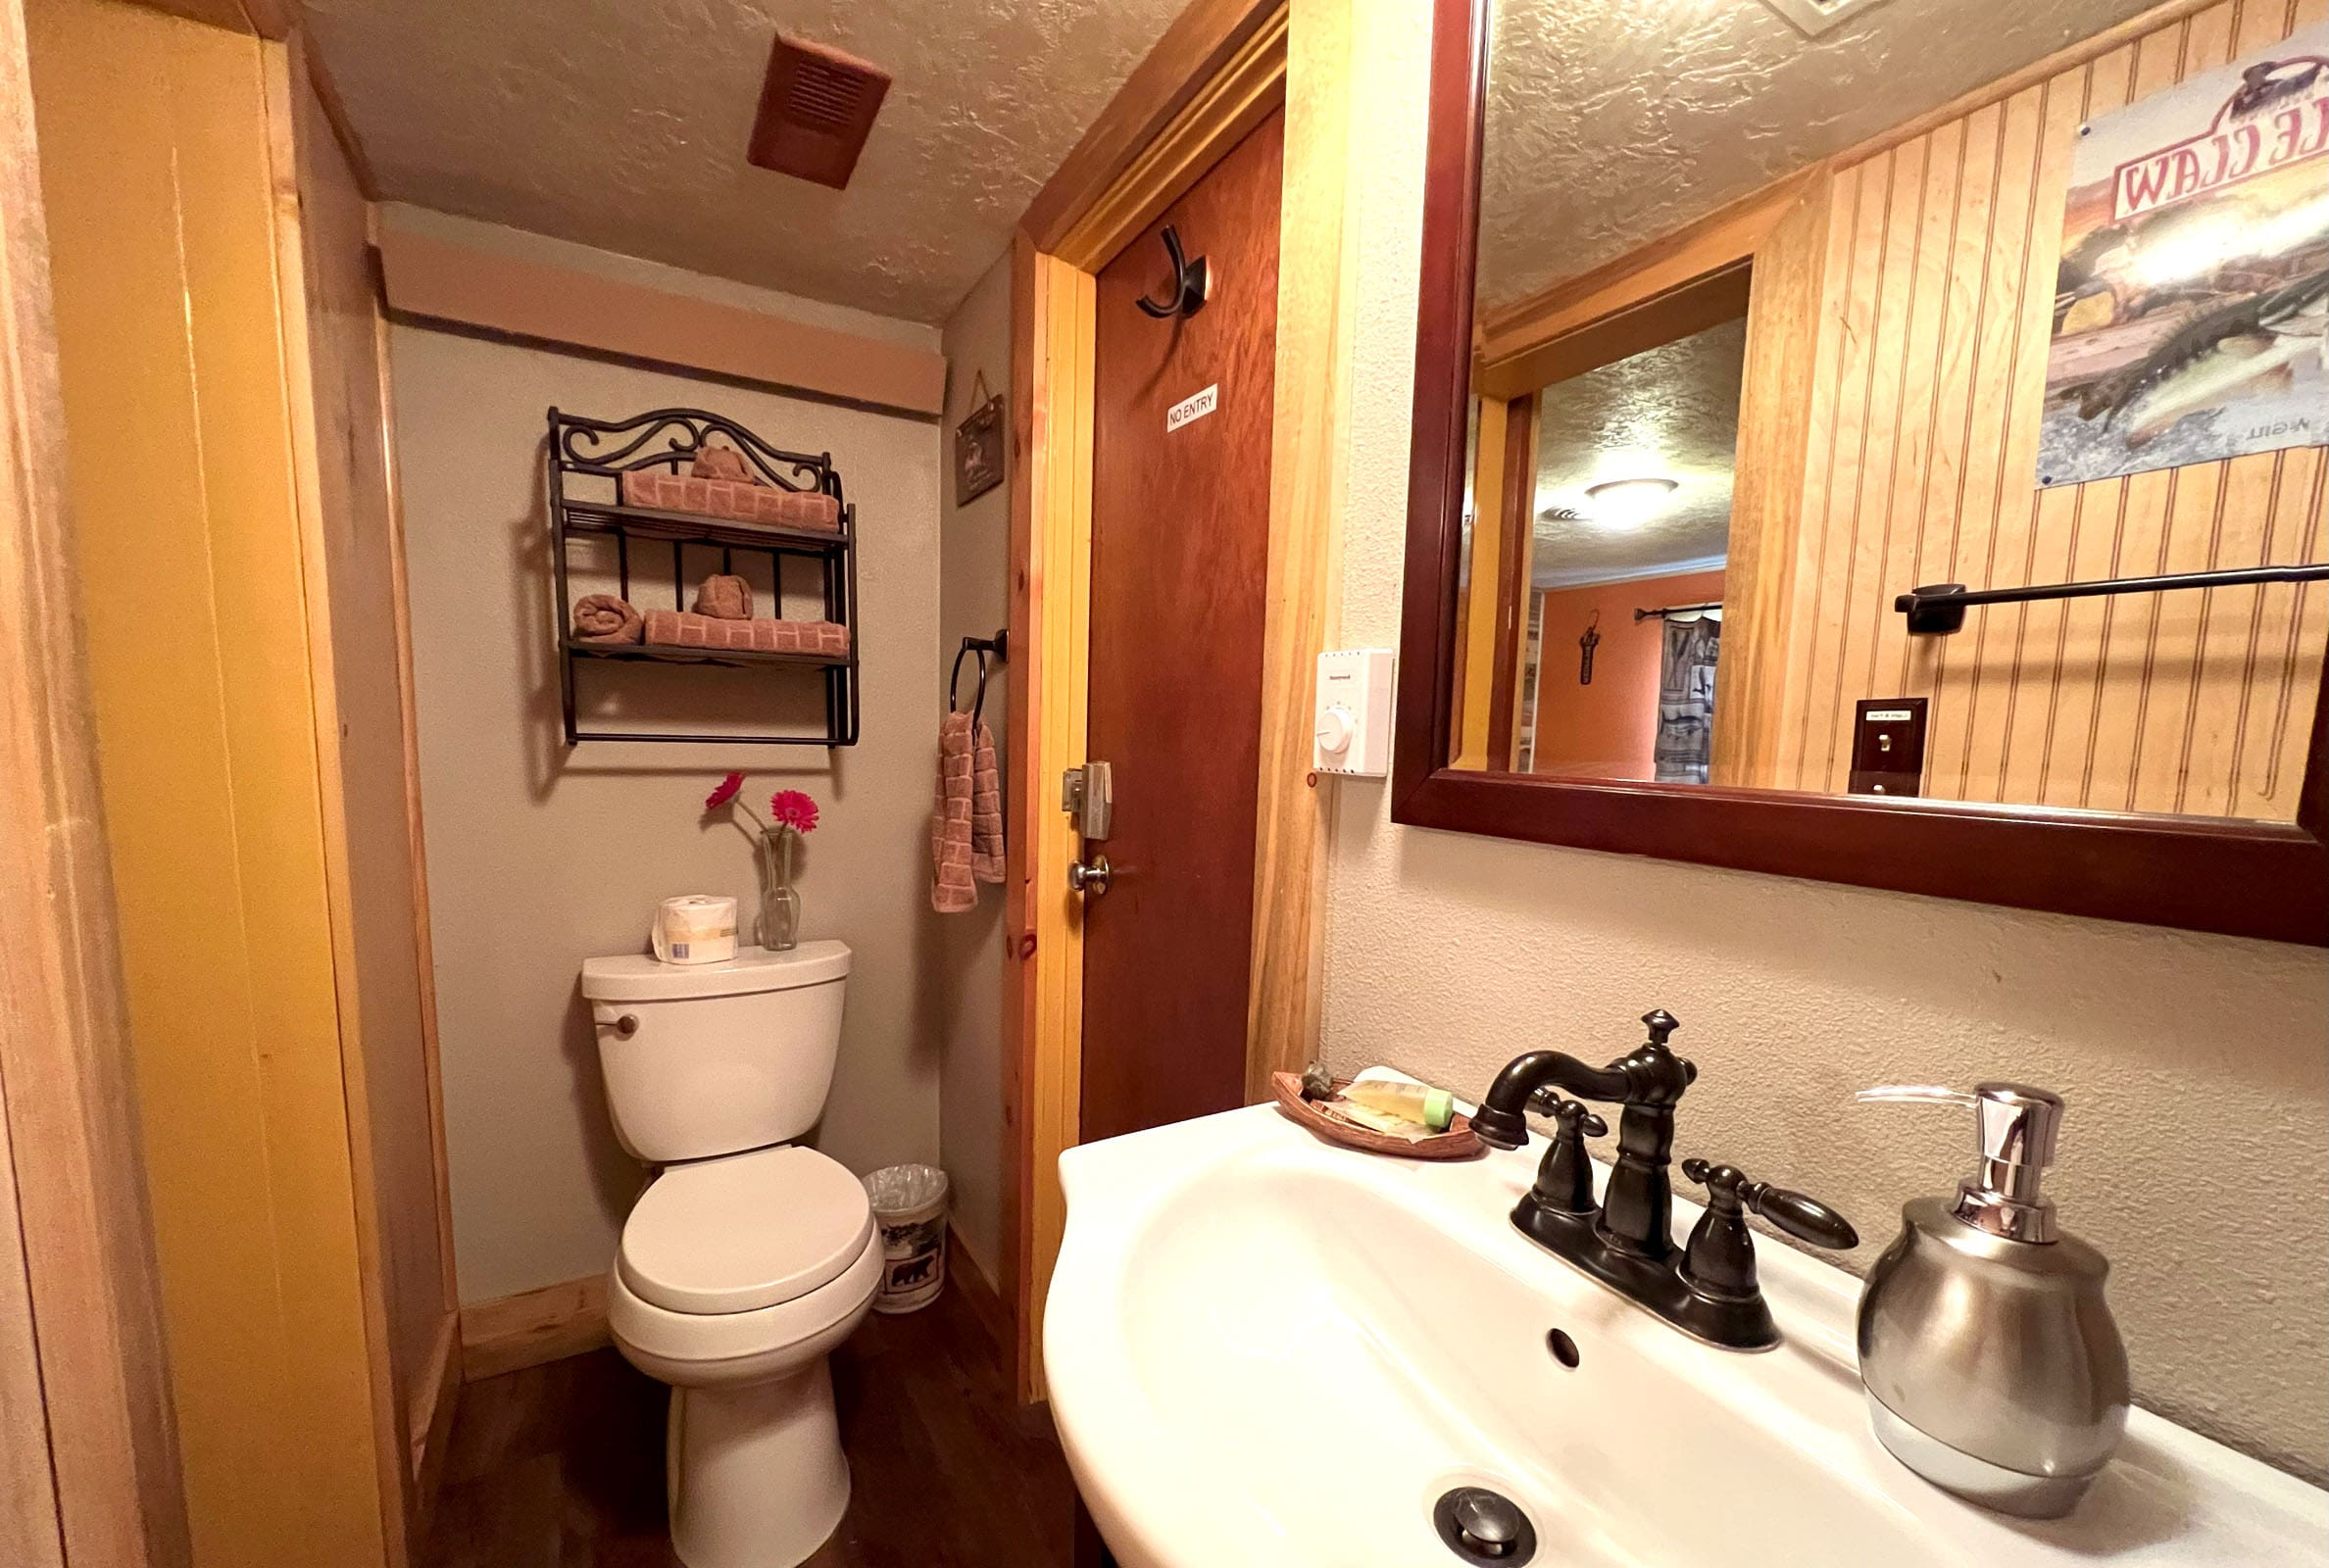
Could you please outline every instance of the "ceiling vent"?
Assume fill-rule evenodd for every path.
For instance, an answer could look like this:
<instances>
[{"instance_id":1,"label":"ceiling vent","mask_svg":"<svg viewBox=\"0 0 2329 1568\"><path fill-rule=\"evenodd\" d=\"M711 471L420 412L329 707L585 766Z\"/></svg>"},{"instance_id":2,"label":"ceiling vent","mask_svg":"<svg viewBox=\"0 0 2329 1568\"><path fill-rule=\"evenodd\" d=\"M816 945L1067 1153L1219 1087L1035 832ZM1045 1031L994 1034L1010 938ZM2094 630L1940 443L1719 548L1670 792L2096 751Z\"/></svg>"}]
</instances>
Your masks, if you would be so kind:
<instances>
[{"instance_id":1,"label":"ceiling vent","mask_svg":"<svg viewBox=\"0 0 2329 1568\"><path fill-rule=\"evenodd\" d=\"M847 186L892 79L890 74L838 50L779 33L773 46L747 155L751 164L839 189Z\"/></svg>"},{"instance_id":2,"label":"ceiling vent","mask_svg":"<svg viewBox=\"0 0 2329 1568\"><path fill-rule=\"evenodd\" d=\"M1821 34L1850 17L1874 9L1883 0L1764 0L1766 4L1808 37Z\"/></svg>"}]
</instances>

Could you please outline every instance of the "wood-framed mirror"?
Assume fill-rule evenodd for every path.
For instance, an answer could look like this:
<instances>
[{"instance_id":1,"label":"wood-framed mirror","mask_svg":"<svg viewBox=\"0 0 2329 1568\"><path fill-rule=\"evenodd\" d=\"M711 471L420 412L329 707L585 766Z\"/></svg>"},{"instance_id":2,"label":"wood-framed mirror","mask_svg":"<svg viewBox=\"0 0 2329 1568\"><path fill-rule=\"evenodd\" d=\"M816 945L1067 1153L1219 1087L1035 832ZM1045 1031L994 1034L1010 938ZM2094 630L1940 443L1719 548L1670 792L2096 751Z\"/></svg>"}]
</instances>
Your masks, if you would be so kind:
<instances>
[{"instance_id":1,"label":"wood-framed mirror","mask_svg":"<svg viewBox=\"0 0 2329 1568\"><path fill-rule=\"evenodd\" d=\"M1929 10L1872 4L1857 22L1807 37L1775 8L1740 0L1722 29L1640 12L1638 49L1561 50L1558 0L1436 0L1392 817L1403 823L2201 931L2329 946L2329 742L2321 694L2329 616L2323 488L2329 375L2320 327L2329 265L2329 73L2307 68L2321 6L2081 0L2033 26L2026 7L1971 0L1939 41ZM2279 111L2296 130L2221 189L2174 171L2210 133L2268 150ZM1687 79L1702 64L1722 92L1665 91L1654 141L1629 140L1628 88Z\"/></svg>"}]
</instances>

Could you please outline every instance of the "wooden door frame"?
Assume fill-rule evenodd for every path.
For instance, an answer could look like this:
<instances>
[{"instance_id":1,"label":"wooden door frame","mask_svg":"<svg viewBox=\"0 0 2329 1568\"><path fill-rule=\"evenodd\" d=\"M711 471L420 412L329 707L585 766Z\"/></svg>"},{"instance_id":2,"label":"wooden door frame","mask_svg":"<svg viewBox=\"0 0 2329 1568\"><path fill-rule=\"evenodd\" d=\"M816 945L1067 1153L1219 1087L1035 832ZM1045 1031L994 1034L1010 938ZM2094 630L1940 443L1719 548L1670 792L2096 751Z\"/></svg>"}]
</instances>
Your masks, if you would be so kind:
<instances>
[{"instance_id":1,"label":"wooden door frame","mask_svg":"<svg viewBox=\"0 0 2329 1568\"><path fill-rule=\"evenodd\" d=\"M1061 773L1085 760L1096 273L1271 112L1284 108L1285 122L1253 937L1247 1014L1245 1099L1266 1100L1271 1071L1302 1066L1317 1042L1325 814L1311 769L1313 670L1337 618L1351 332L1346 322L1356 266L1349 183L1351 7L1328 0L1193 0L1028 208L1013 247L1011 690L1007 942L1003 1030L1004 1269L1019 1395L1040 1397L1042 1304L1065 1224L1057 1159L1079 1140L1082 944L1080 901L1066 890L1066 866L1081 849L1057 802Z\"/></svg>"},{"instance_id":2,"label":"wooden door frame","mask_svg":"<svg viewBox=\"0 0 2329 1568\"><path fill-rule=\"evenodd\" d=\"M48 250L20 0L0 0L0 772L8 781L0 811L0 1559L51 1568L174 1568L190 1560L128 1043L66 496L64 431L50 296Z\"/></svg>"}]
</instances>

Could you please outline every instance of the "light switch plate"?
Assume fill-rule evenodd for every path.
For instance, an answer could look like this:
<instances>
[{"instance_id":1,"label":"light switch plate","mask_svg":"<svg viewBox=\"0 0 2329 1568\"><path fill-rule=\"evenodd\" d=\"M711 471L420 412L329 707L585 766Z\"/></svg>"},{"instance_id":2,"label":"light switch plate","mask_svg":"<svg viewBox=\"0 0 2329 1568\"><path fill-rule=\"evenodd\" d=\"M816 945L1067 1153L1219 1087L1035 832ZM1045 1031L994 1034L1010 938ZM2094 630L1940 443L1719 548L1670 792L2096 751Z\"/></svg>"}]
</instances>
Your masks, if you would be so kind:
<instances>
[{"instance_id":1,"label":"light switch plate","mask_svg":"<svg viewBox=\"0 0 2329 1568\"><path fill-rule=\"evenodd\" d=\"M1329 651L1318 656L1313 731L1313 768L1321 774L1381 777L1389 771L1395 656L1390 649Z\"/></svg>"}]
</instances>

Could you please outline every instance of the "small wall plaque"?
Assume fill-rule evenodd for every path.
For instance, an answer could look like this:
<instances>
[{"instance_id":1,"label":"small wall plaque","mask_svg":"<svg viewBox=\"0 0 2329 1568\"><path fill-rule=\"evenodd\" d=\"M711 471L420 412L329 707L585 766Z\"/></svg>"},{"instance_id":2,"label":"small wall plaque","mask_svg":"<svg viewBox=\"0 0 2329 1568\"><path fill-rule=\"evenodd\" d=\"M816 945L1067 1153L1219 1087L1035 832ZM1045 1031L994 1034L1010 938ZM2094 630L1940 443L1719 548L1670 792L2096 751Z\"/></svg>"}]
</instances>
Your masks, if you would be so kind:
<instances>
[{"instance_id":1,"label":"small wall plaque","mask_svg":"<svg viewBox=\"0 0 2329 1568\"><path fill-rule=\"evenodd\" d=\"M988 395L982 372L975 374L971 393L975 405L955 430L956 505L963 506L998 486L1005 476L1006 416L1004 397L1000 394Z\"/></svg>"}]
</instances>

